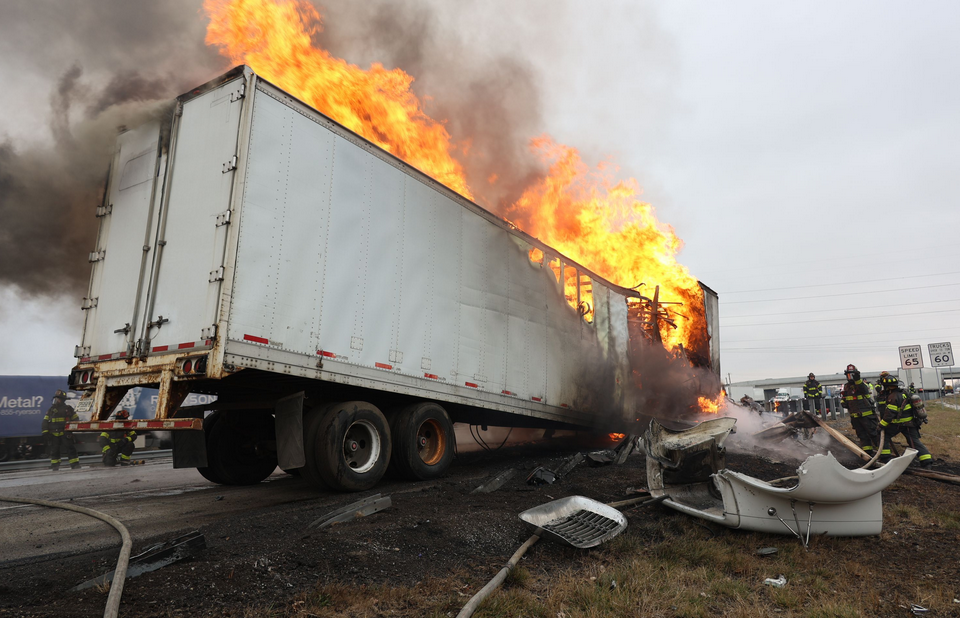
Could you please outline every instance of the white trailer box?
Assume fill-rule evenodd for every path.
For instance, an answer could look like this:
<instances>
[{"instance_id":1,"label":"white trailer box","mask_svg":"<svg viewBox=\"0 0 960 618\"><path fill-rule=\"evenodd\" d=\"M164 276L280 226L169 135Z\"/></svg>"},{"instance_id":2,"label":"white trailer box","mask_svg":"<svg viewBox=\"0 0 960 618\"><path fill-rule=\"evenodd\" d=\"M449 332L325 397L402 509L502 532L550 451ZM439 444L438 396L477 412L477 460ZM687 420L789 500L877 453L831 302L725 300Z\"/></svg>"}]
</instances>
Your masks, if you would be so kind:
<instances>
[{"instance_id":1,"label":"white trailer box","mask_svg":"<svg viewBox=\"0 0 960 618\"><path fill-rule=\"evenodd\" d=\"M408 477L423 478L442 473L452 456L451 419L493 425L617 429L627 408L623 386L630 376L627 298L638 293L609 283L258 77L248 67L240 67L178 99L169 124L159 121L120 134L104 201L89 294L84 301L86 321L71 386L89 391L94 418L104 420L126 389L136 385L158 387L157 429L199 428L203 410L179 406L187 392L216 394L218 413L204 420L207 432L175 432L175 466L195 465L217 482L256 482L269 466L232 467L226 460L242 458L231 445L251 428L276 440L273 465L303 469L308 477L340 489L359 489L376 482L391 456ZM334 442L347 453L333 463L323 462L322 434L340 431ZM705 288L708 324L716 330L716 294ZM704 358L719 358L714 333Z\"/></svg>"}]
</instances>

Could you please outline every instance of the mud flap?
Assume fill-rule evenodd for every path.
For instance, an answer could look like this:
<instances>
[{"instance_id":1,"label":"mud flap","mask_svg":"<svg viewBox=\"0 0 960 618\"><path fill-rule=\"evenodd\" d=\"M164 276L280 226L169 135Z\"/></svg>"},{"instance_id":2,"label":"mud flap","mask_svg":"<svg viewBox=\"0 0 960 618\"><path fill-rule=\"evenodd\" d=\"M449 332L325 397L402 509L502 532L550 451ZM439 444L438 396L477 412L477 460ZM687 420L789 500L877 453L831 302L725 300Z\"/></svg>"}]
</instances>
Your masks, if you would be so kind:
<instances>
[{"instance_id":1,"label":"mud flap","mask_svg":"<svg viewBox=\"0 0 960 618\"><path fill-rule=\"evenodd\" d=\"M205 432L196 430L183 430L179 431L172 431L173 445L173 468L198 468L208 466L207 460Z\"/></svg>"},{"instance_id":2,"label":"mud flap","mask_svg":"<svg viewBox=\"0 0 960 618\"><path fill-rule=\"evenodd\" d=\"M301 392L279 399L275 406L275 422L278 462L280 468L284 470L291 470L303 467L306 462L303 441L303 405L305 394L302 390Z\"/></svg>"}]
</instances>

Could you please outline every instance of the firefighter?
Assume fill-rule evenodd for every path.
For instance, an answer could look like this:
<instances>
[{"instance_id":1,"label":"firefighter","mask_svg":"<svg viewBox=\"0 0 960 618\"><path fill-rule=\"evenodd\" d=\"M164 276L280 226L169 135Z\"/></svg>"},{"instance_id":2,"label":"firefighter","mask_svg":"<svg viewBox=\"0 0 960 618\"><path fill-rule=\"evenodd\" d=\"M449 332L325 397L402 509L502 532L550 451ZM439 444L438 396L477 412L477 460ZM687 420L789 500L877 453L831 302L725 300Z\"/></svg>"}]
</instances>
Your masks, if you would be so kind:
<instances>
[{"instance_id":1,"label":"firefighter","mask_svg":"<svg viewBox=\"0 0 960 618\"><path fill-rule=\"evenodd\" d=\"M862 450L872 457L876 453L876 449L879 444L880 430L879 420L876 414L869 387L861 378L861 374L853 364L849 364L844 373L847 380L841 391L841 405L849 411L851 419L851 424L859 439Z\"/></svg>"},{"instance_id":2,"label":"firefighter","mask_svg":"<svg viewBox=\"0 0 960 618\"><path fill-rule=\"evenodd\" d=\"M807 380L803 386L803 392L805 397L807 409L814 414L819 414L823 395L823 391L821 385L815 378L814 374L810 373Z\"/></svg>"},{"instance_id":3,"label":"firefighter","mask_svg":"<svg viewBox=\"0 0 960 618\"><path fill-rule=\"evenodd\" d=\"M42 420L42 435L46 438L51 458L51 470L58 470L61 462L60 456L61 450L64 446L69 456L69 464L72 469L80 469L79 459L73 436L66 433L64 429L67 422L80 421L74 409L66 405L67 394L62 390L57 390L53 398L53 403Z\"/></svg>"},{"instance_id":4,"label":"firefighter","mask_svg":"<svg viewBox=\"0 0 960 618\"><path fill-rule=\"evenodd\" d=\"M917 393L917 390L915 386L915 383L911 382L908 389L908 394L912 395Z\"/></svg>"},{"instance_id":5,"label":"firefighter","mask_svg":"<svg viewBox=\"0 0 960 618\"><path fill-rule=\"evenodd\" d=\"M128 431L122 430L105 431L100 434L99 441L102 448L102 460L104 465L110 467L116 466L118 462L123 467L131 464L130 456L133 452L136 432L132 430ZM129 419L129 414L127 410L121 409L114 414L114 420L124 421Z\"/></svg>"},{"instance_id":6,"label":"firefighter","mask_svg":"<svg viewBox=\"0 0 960 618\"><path fill-rule=\"evenodd\" d=\"M881 418L880 425L885 437L885 447L881 454L881 460L885 461L890 459L892 455L887 445L897 435L901 433L906 437L909 447L917 450L919 454L917 458L922 468L929 468L933 462L932 455L920 440L920 436L917 424L918 417L915 413L911 396L902 389L897 378L891 375L887 375L880 379L884 389L880 407Z\"/></svg>"}]
</instances>

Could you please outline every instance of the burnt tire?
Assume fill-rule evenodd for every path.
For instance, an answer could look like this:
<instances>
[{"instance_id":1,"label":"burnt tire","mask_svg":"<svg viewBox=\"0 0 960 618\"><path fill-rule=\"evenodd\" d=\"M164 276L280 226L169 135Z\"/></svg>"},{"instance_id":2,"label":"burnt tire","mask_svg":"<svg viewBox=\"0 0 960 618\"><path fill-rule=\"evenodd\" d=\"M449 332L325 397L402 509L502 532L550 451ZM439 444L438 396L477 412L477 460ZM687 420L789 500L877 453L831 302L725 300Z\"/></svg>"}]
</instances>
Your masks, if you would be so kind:
<instances>
[{"instance_id":1,"label":"burnt tire","mask_svg":"<svg viewBox=\"0 0 960 618\"><path fill-rule=\"evenodd\" d=\"M453 424L445 410L436 403L424 402L406 407L391 418L391 430L393 441L393 451L390 464L392 473L400 478L411 480L431 480L442 477L448 470L454 459L456 439L454 433Z\"/></svg>"},{"instance_id":2,"label":"burnt tire","mask_svg":"<svg viewBox=\"0 0 960 618\"><path fill-rule=\"evenodd\" d=\"M212 426L207 444L208 450L208 463L215 476L223 479L220 483L228 485L251 485L259 483L271 475L278 465L275 451L267 443L275 439L273 417L269 412L262 411L254 412L235 412L233 417L219 419Z\"/></svg>"},{"instance_id":3,"label":"burnt tire","mask_svg":"<svg viewBox=\"0 0 960 618\"><path fill-rule=\"evenodd\" d=\"M214 483L221 484L227 484L225 479L210 463L215 459L212 453L210 436L214 425L220 420L220 411L215 411L203 419L203 427L208 466L204 467L198 467L197 470L204 478Z\"/></svg>"},{"instance_id":4,"label":"burnt tire","mask_svg":"<svg viewBox=\"0 0 960 618\"><path fill-rule=\"evenodd\" d=\"M365 402L353 401L330 406L321 414L311 415L308 429L309 445L307 452L308 465L304 467L305 476L315 474L322 484L336 491L353 492L370 489L383 477L390 460L392 443L389 426L385 417L376 406Z\"/></svg>"}]
</instances>

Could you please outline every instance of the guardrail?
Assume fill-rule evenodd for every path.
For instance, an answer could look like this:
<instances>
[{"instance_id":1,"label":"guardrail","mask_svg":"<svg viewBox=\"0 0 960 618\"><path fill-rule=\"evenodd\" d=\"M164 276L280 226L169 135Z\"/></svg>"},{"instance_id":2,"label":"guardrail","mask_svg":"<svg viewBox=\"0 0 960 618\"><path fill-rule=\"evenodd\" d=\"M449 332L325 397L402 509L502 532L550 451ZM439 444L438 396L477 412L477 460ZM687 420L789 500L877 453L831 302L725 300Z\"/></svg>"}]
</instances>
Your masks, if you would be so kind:
<instances>
[{"instance_id":1,"label":"guardrail","mask_svg":"<svg viewBox=\"0 0 960 618\"><path fill-rule=\"evenodd\" d=\"M47 457L42 459L27 459L15 460L4 462L0 462L0 473L18 471L37 469L47 469L50 465L50 461ZM131 457L133 459L141 459L148 460L159 459L172 456L172 449L158 449L160 450L135 451ZM87 467L102 467L102 456L98 454L94 455L84 455L79 457L81 465ZM61 464L61 470L70 470L69 465L64 458Z\"/></svg>"}]
</instances>

